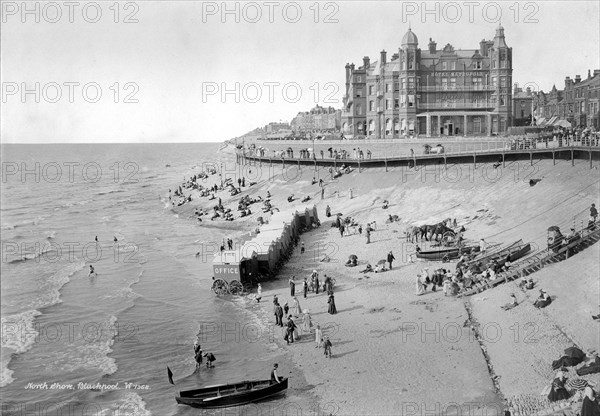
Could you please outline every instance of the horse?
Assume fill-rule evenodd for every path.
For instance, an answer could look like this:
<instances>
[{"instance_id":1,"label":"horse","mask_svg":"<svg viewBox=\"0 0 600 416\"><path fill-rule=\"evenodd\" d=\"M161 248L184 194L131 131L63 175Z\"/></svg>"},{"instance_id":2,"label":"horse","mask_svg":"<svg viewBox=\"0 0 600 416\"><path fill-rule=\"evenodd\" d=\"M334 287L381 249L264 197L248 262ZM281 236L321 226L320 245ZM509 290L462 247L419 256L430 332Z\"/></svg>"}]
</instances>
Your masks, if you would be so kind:
<instances>
[{"instance_id":1,"label":"horse","mask_svg":"<svg viewBox=\"0 0 600 416\"><path fill-rule=\"evenodd\" d=\"M407 241L411 243L420 241L419 240L420 235L421 237L421 232L420 227L414 226L409 226L405 232L405 234Z\"/></svg>"}]
</instances>

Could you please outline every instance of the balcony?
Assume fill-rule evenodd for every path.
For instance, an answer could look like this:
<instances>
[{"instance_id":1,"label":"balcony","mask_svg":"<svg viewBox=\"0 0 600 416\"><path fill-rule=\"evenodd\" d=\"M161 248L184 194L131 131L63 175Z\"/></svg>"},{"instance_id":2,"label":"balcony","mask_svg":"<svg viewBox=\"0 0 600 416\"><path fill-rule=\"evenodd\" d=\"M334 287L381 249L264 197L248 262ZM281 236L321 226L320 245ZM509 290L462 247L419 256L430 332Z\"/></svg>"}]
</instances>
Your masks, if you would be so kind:
<instances>
[{"instance_id":1,"label":"balcony","mask_svg":"<svg viewBox=\"0 0 600 416\"><path fill-rule=\"evenodd\" d=\"M462 91L460 92L479 91L495 91L496 87L491 85L458 85L454 86L448 85L437 85L433 86L421 86L418 88L420 92L444 92L446 91L451 92Z\"/></svg>"},{"instance_id":2,"label":"balcony","mask_svg":"<svg viewBox=\"0 0 600 416\"><path fill-rule=\"evenodd\" d=\"M454 109L467 109L471 110L482 109L494 109L497 105L494 103L465 103L443 102L436 102L432 103L422 103L418 105L419 109L435 110Z\"/></svg>"}]
</instances>

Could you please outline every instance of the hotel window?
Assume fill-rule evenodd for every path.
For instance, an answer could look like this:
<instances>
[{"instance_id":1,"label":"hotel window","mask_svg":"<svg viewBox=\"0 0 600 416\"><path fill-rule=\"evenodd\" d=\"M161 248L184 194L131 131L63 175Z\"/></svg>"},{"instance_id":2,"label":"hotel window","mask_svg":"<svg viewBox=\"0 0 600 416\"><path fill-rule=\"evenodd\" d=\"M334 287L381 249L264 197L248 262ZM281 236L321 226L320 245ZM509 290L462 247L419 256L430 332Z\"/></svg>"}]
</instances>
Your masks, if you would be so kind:
<instances>
[{"instance_id":1,"label":"hotel window","mask_svg":"<svg viewBox=\"0 0 600 416\"><path fill-rule=\"evenodd\" d=\"M392 126L392 120L390 119L386 119L386 127L385 134L387 135L391 134Z\"/></svg>"},{"instance_id":2,"label":"hotel window","mask_svg":"<svg viewBox=\"0 0 600 416\"><path fill-rule=\"evenodd\" d=\"M401 95L400 98L401 107L406 107L406 97L405 95Z\"/></svg>"},{"instance_id":3,"label":"hotel window","mask_svg":"<svg viewBox=\"0 0 600 416\"><path fill-rule=\"evenodd\" d=\"M444 61L443 63L442 61L442 70L447 70L447 65L448 63Z\"/></svg>"},{"instance_id":4,"label":"hotel window","mask_svg":"<svg viewBox=\"0 0 600 416\"><path fill-rule=\"evenodd\" d=\"M492 69L496 69L496 62L494 59L492 62Z\"/></svg>"},{"instance_id":5,"label":"hotel window","mask_svg":"<svg viewBox=\"0 0 600 416\"><path fill-rule=\"evenodd\" d=\"M482 69L482 62L480 61L476 61L474 64L474 69Z\"/></svg>"},{"instance_id":6,"label":"hotel window","mask_svg":"<svg viewBox=\"0 0 600 416\"><path fill-rule=\"evenodd\" d=\"M414 69L414 55L412 54L408 54L408 59L407 57L408 63L408 69L410 70Z\"/></svg>"},{"instance_id":7,"label":"hotel window","mask_svg":"<svg viewBox=\"0 0 600 416\"><path fill-rule=\"evenodd\" d=\"M581 109L581 113L585 113L585 102L582 101L580 104Z\"/></svg>"},{"instance_id":8,"label":"hotel window","mask_svg":"<svg viewBox=\"0 0 600 416\"><path fill-rule=\"evenodd\" d=\"M441 84L442 90L444 90L448 89L448 78L442 78L441 80Z\"/></svg>"},{"instance_id":9,"label":"hotel window","mask_svg":"<svg viewBox=\"0 0 600 416\"><path fill-rule=\"evenodd\" d=\"M373 134L375 130L375 125L374 120L370 120L369 123L369 134Z\"/></svg>"},{"instance_id":10,"label":"hotel window","mask_svg":"<svg viewBox=\"0 0 600 416\"><path fill-rule=\"evenodd\" d=\"M503 88L507 87L506 86L506 77L500 77L500 86Z\"/></svg>"},{"instance_id":11,"label":"hotel window","mask_svg":"<svg viewBox=\"0 0 600 416\"><path fill-rule=\"evenodd\" d=\"M491 86L496 87L497 85L497 79L496 77L492 77L491 80Z\"/></svg>"},{"instance_id":12,"label":"hotel window","mask_svg":"<svg viewBox=\"0 0 600 416\"><path fill-rule=\"evenodd\" d=\"M414 107L414 95L408 95L408 107Z\"/></svg>"},{"instance_id":13,"label":"hotel window","mask_svg":"<svg viewBox=\"0 0 600 416\"><path fill-rule=\"evenodd\" d=\"M507 68L507 61L503 61L505 60L501 61L501 68Z\"/></svg>"},{"instance_id":14,"label":"hotel window","mask_svg":"<svg viewBox=\"0 0 600 416\"><path fill-rule=\"evenodd\" d=\"M473 132L476 133L481 133L481 118L477 117L473 119Z\"/></svg>"},{"instance_id":15,"label":"hotel window","mask_svg":"<svg viewBox=\"0 0 600 416\"><path fill-rule=\"evenodd\" d=\"M391 109L390 102L389 98L388 100L387 98L385 101L385 109L387 110Z\"/></svg>"},{"instance_id":16,"label":"hotel window","mask_svg":"<svg viewBox=\"0 0 600 416\"><path fill-rule=\"evenodd\" d=\"M450 68L451 70L455 70L456 68L456 62L452 61L454 62L450 62Z\"/></svg>"},{"instance_id":17,"label":"hotel window","mask_svg":"<svg viewBox=\"0 0 600 416\"><path fill-rule=\"evenodd\" d=\"M394 91L397 92L400 90L399 83L400 82L394 82Z\"/></svg>"},{"instance_id":18,"label":"hotel window","mask_svg":"<svg viewBox=\"0 0 600 416\"><path fill-rule=\"evenodd\" d=\"M472 79L473 87L478 88L482 87L483 83L483 79L480 77L473 77Z\"/></svg>"},{"instance_id":19,"label":"hotel window","mask_svg":"<svg viewBox=\"0 0 600 416\"><path fill-rule=\"evenodd\" d=\"M369 111L374 111L374 101L370 100L372 101L369 101Z\"/></svg>"},{"instance_id":20,"label":"hotel window","mask_svg":"<svg viewBox=\"0 0 600 416\"><path fill-rule=\"evenodd\" d=\"M391 84L387 83L385 85L385 90L386 94L387 92L391 92Z\"/></svg>"},{"instance_id":21,"label":"hotel window","mask_svg":"<svg viewBox=\"0 0 600 416\"><path fill-rule=\"evenodd\" d=\"M400 107L399 103L399 99L394 99L394 108L397 109Z\"/></svg>"},{"instance_id":22,"label":"hotel window","mask_svg":"<svg viewBox=\"0 0 600 416\"><path fill-rule=\"evenodd\" d=\"M357 76L356 81L358 83L362 82L362 80L361 76Z\"/></svg>"},{"instance_id":23,"label":"hotel window","mask_svg":"<svg viewBox=\"0 0 600 416\"><path fill-rule=\"evenodd\" d=\"M449 88L451 89L455 89L456 87L456 78L450 78Z\"/></svg>"},{"instance_id":24,"label":"hotel window","mask_svg":"<svg viewBox=\"0 0 600 416\"><path fill-rule=\"evenodd\" d=\"M358 89L356 91L356 97L360 98L361 96L362 98L363 92L362 88Z\"/></svg>"},{"instance_id":25,"label":"hotel window","mask_svg":"<svg viewBox=\"0 0 600 416\"><path fill-rule=\"evenodd\" d=\"M408 79L408 87L411 89L415 88L414 87L414 77L413 79L412 77Z\"/></svg>"},{"instance_id":26,"label":"hotel window","mask_svg":"<svg viewBox=\"0 0 600 416\"><path fill-rule=\"evenodd\" d=\"M400 124L398 119L395 119L394 122L394 134L398 135L400 132Z\"/></svg>"},{"instance_id":27,"label":"hotel window","mask_svg":"<svg viewBox=\"0 0 600 416\"><path fill-rule=\"evenodd\" d=\"M401 83L402 81L402 90L405 90L406 88L406 78L402 78Z\"/></svg>"},{"instance_id":28,"label":"hotel window","mask_svg":"<svg viewBox=\"0 0 600 416\"><path fill-rule=\"evenodd\" d=\"M369 95L374 95L374 87L373 85L369 85Z\"/></svg>"},{"instance_id":29,"label":"hotel window","mask_svg":"<svg viewBox=\"0 0 600 416\"><path fill-rule=\"evenodd\" d=\"M500 106L505 106L505 100L504 96L501 95L500 98Z\"/></svg>"},{"instance_id":30,"label":"hotel window","mask_svg":"<svg viewBox=\"0 0 600 416\"><path fill-rule=\"evenodd\" d=\"M362 107L359 103L356 107L356 115L362 115Z\"/></svg>"}]
</instances>

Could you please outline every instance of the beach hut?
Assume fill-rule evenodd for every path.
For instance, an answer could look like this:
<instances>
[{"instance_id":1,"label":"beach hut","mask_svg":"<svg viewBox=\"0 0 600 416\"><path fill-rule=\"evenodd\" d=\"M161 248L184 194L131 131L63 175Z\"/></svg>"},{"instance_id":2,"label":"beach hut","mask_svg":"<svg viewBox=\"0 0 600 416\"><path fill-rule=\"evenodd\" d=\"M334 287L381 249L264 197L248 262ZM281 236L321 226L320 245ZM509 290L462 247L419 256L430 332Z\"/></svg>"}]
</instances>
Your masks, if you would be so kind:
<instances>
[{"instance_id":1,"label":"beach hut","mask_svg":"<svg viewBox=\"0 0 600 416\"><path fill-rule=\"evenodd\" d=\"M258 264L256 254L254 250L249 250L237 249L239 250L223 251L215 254L213 260L213 285L212 290L217 294L242 294L244 287L251 284L252 276L256 275L258 271Z\"/></svg>"}]
</instances>

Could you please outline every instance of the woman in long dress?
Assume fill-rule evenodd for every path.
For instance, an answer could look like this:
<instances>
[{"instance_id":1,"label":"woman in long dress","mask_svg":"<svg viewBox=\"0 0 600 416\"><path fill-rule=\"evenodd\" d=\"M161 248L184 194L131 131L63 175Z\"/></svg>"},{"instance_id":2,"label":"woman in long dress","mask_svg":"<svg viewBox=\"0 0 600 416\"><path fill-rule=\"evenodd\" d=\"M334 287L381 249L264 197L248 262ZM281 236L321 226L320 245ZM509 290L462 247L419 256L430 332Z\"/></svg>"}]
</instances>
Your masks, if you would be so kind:
<instances>
[{"instance_id":1,"label":"woman in long dress","mask_svg":"<svg viewBox=\"0 0 600 416\"><path fill-rule=\"evenodd\" d=\"M421 295L425 293L424 286L421 279L421 275L417 275L415 283L416 283L416 295Z\"/></svg>"},{"instance_id":2,"label":"woman in long dress","mask_svg":"<svg viewBox=\"0 0 600 416\"><path fill-rule=\"evenodd\" d=\"M303 333L310 333L312 324L311 319L311 317L308 310L306 309L304 310L303 321L303 325L302 329Z\"/></svg>"},{"instance_id":3,"label":"woman in long dress","mask_svg":"<svg viewBox=\"0 0 600 416\"><path fill-rule=\"evenodd\" d=\"M295 297L293 298L294 304L294 308L293 312L296 317L301 316L302 312L297 297Z\"/></svg>"},{"instance_id":4,"label":"woman in long dress","mask_svg":"<svg viewBox=\"0 0 600 416\"><path fill-rule=\"evenodd\" d=\"M328 302L329 306L328 311L329 314L336 314L337 312L336 306L335 305L334 296L332 293L330 296L329 294Z\"/></svg>"}]
</instances>

